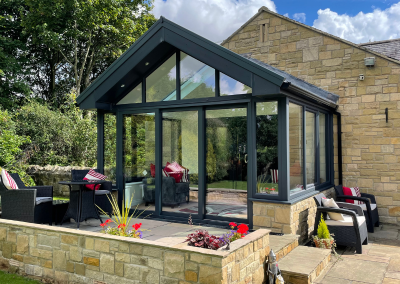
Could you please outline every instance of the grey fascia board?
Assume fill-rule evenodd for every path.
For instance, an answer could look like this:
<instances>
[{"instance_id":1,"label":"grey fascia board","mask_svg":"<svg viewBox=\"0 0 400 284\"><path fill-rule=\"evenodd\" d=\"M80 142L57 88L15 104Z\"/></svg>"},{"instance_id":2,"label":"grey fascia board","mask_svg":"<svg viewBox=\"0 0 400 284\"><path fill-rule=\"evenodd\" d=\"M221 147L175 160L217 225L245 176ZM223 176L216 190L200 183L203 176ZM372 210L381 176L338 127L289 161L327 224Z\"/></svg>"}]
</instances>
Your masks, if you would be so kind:
<instances>
[{"instance_id":1,"label":"grey fascia board","mask_svg":"<svg viewBox=\"0 0 400 284\"><path fill-rule=\"evenodd\" d=\"M162 28L162 23L164 19L162 18L155 23L130 47L118 58L93 82L78 96L76 100L78 104L82 103L89 95L99 87L101 83L105 80L121 66L126 60L128 58L134 54L141 46L145 44L150 37L155 34L158 30Z\"/></svg>"},{"instance_id":2,"label":"grey fascia board","mask_svg":"<svg viewBox=\"0 0 400 284\"><path fill-rule=\"evenodd\" d=\"M313 100L318 101L318 102L333 108L337 108L337 104L333 102L323 98L315 94L300 87L293 84L289 84L287 88L290 91L299 93Z\"/></svg>"}]
</instances>

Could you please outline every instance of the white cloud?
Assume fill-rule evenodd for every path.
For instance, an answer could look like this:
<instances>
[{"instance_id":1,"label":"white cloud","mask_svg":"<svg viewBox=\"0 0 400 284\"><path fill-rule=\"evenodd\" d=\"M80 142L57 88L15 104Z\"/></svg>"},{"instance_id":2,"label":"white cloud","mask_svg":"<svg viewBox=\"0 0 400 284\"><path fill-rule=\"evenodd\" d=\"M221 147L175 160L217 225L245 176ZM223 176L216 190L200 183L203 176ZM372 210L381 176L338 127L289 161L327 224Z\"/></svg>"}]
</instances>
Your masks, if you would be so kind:
<instances>
[{"instance_id":1,"label":"white cloud","mask_svg":"<svg viewBox=\"0 0 400 284\"><path fill-rule=\"evenodd\" d=\"M289 18L289 14L287 13L286 13L282 15Z\"/></svg>"},{"instance_id":2,"label":"white cloud","mask_svg":"<svg viewBox=\"0 0 400 284\"><path fill-rule=\"evenodd\" d=\"M293 15L293 19L299 22L304 23L305 23L306 19L306 14L304 13L296 13Z\"/></svg>"},{"instance_id":3,"label":"white cloud","mask_svg":"<svg viewBox=\"0 0 400 284\"><path fill-rule=\"evenodd\" d=\"M361 12L354 16L350 16L346 14L339 15L339 14L329 9L321 10L318 11L318 17L314 22L314 27L329 33L340 37L355 43L360 43L398 38L400 37L400 2L384 10L376 9L370 13L365 13Z\"/></svg>"},{"instance_id":4,"label":"white cloud","mask_svg":"<svg viewBox=\"0 0 400 284\"><path fill-rule=\"evenodd\" d=\"M165 0L154 0L154 6L153 13L157 18L162 16L214 42L221 42L229 36L254 15L260 7L265 6L271 10L276 12L276 6L272 0Z\"/></svg>"}]
</instances>

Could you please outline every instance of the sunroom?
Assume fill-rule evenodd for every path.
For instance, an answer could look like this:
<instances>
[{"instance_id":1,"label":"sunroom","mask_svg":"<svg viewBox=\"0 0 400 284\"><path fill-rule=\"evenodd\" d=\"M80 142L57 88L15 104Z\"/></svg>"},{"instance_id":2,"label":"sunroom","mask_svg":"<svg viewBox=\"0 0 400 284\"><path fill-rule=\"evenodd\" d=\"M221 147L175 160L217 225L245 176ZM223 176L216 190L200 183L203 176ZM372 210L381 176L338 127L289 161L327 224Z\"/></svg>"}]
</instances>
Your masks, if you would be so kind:
<instances>
[{"instance_id":1,"label":"sunroom","mask_svg":"<svg viewBox=\"0 0 400 284\"><path fill-rule=\"evenodd\" d=\"M95 81L77 99L80 108L97 111L98 142L97 168L114 180L119 202L134 209L143 210L152 217L186 221L190 218L193 223L212 223L236 221L256 227L275 227L279 231L296 231L300 220L283 222L281 227L277 226L282 213L270 212L271 208L289 208L321 191L329 189L341 180L340 114L336 112L338 96L328 92L253 58L248 54L236 54L165 19L161 18Z\"/></svg>"}]
</instances>

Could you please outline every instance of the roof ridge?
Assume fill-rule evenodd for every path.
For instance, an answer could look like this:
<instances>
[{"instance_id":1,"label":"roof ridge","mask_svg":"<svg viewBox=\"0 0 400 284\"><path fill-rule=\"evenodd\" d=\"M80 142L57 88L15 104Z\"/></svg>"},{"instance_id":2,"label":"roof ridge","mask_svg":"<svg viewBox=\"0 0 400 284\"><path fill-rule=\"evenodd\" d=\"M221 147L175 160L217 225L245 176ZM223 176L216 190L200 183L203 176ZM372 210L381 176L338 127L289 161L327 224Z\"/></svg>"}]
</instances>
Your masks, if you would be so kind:
<instances>
[{"instance_id":1,"label":"roof ridge","mask_svg":"<svg viewBox=\"0 0 400 284\"><path fill-rule=\"evenodd\" d=\"M400 41L400 38L395 38L397 39L391 39L379 41L368 42L366 43L362 43L358 44L361 46L370 45L372 45L384 43L392 42L396 41Z\"/></svg>"},{"instance_id":2,"label":"roof ridge","mask_svg":"<svg viewBox=\"0 0 400 284\"><path fill-rule=\"evenodd\" d=\"M234 36L245 26L255 18L261 14L262 12L266 12L285 20L299 25L303 27L319 33L345 43L356 48L358 48L366 52L370 53L397 64L400 64L400 61L389 57L385 55L364 47L344 39L328 33L311 26L302 23L289 18L272 11L263 5L253 17L252 17L237 30L220 44L223 45Z\"/></svg>"}]
</instances>

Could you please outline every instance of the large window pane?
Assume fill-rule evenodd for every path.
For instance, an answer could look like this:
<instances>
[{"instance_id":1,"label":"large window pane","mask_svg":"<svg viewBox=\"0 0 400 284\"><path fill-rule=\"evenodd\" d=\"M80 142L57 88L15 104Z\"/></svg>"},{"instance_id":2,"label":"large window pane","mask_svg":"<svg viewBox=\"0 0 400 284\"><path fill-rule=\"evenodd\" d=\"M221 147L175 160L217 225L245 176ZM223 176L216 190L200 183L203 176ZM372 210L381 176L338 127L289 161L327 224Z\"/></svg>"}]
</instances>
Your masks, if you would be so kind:
<instances>
[{"instance_id":1,"label":"large window pane","mask_svg":"<svg viewBox=\"0 0 400 284\"><path fill-rule=\"evenodd\" d=\"M181 99L190 99L210 97L215 97L215 70L207 65L182 52L181 51L180 69L181 91Z\"/></svg>"},{"instance_id":2,"label":"large window pane","mask_svg":"<svg viewBox=\"0 0 400 284\"><path fill-rule=\"evenodd\" d=\"M278 102L261 102L256 104L256 139L257 161L257 193L270 194L278 194Z\"/></svg>"},{"instance_id":3,"label":"large window pane","mask_svg":"<svg viewBox=\"0 0 400 284\"><path fill-rule=\"evenodd\" d=\"M176 100L176 55L174 54L165 62L151 74L146 78L146 102L168 101L172 100Z\"/></svg>"},{"instance_id":4,"label":"large window pane","mask_svg":"<svg viewBox=\"0 0 400 284\"><path fill-rule=\"evenodd\" d=\"M123 156L124 160L125 198L125 205L128 206L132 198L131 208L145 209L147 204L151 206L148 210L154 210L155 196L155 169L153 165L155 165L155 113L149 113L147 114L138 114L124 115L124 151Z\"/></svg>"},{"instance_id":5,"label":"large window pane","mask_svg":"<svg viewBox=\"0 0 400 284\"><path fill-rule=\"evenodd\" d=\"M116 181L116 128L117 130L116 123L116 115L107 113L104 116L104 174L109 178L107 179L115 183Z\"/></svg>"},{"instance_id":6,"label":"large window pane","mask_svg":"<svg viewBox=\"0 0 400 284\"><path fill-rule=\"evenodd\" d=\"M220 96L236 95L243 94L247 94L252 93L252 88L222 73L220 73Z\"/></svg>"},{"instance_id":7,"label":"large window pane","mask_svg":"<svg viewBox=\"0 0 400 284\"><path fill-rule=\"evenodd\" d=\"M323 183L327 181L327 169L326 156L327 158L326 151L326 115L323 113L319 113L319 139L320 159L320 178L319 183Z\"/></svg>"},{"instance_id":8,"label":"large window pane","mask_svg":"<svg viewBox=\"0 0 400 284\"><path fill-rule=\"evenodd\" d=\"M189 214L197 214L198 210L198 122L198 111L184 111L180 112L163 112L163 127L162 168L167 167L170 169L165 169L168 173L168 177L162 177L162 210L166 211Z\"/></svg>"},{"instance_id":9,"label":"large window pane","mask_svg":"<svg viewBox=\"0 0 400 284\"><path fill-rule=\"evenodd\" d=\"M289 148L290 170L290 186L291 194L298 192L304 189L303 182L303 115L303 111L301 106L291 103L289 105Z\"/></svg>"},{"instance_id":10,"label":"large window pane","mask_svg":"<svg viewBox=\"0 0 400 284\"><path fill-rule=\"evenodd\" d=\"M309 112L307 110L306 115L306 170L307 188L314 185L316 181L315 160L316 162L315 155L316 151L315 122L315 117L316 117L315 113Z\"/></svg>"},{"instance_id":11,"label":"large window pane","mask_svg":"<svg viewBox=\"0 0 400 284\"><path fill-rule=\"evenodd\" d=\"M210 216L217 216L247 219L247 117L247 108L236 108L232 109L206 110L206 166L207 184L206 207L206 214Z\"/></svg>"},{"instance_id":12,"label":"large window pane","mask_svg":"<svg viewBox=\"0 0 400 284\"><path fill-rule=\"evenodd\" d=\"M118 105L127 104L142 103L142 83L141 83L134 88L123 98L116 104Z\"/></svg>"}]
</instances>

